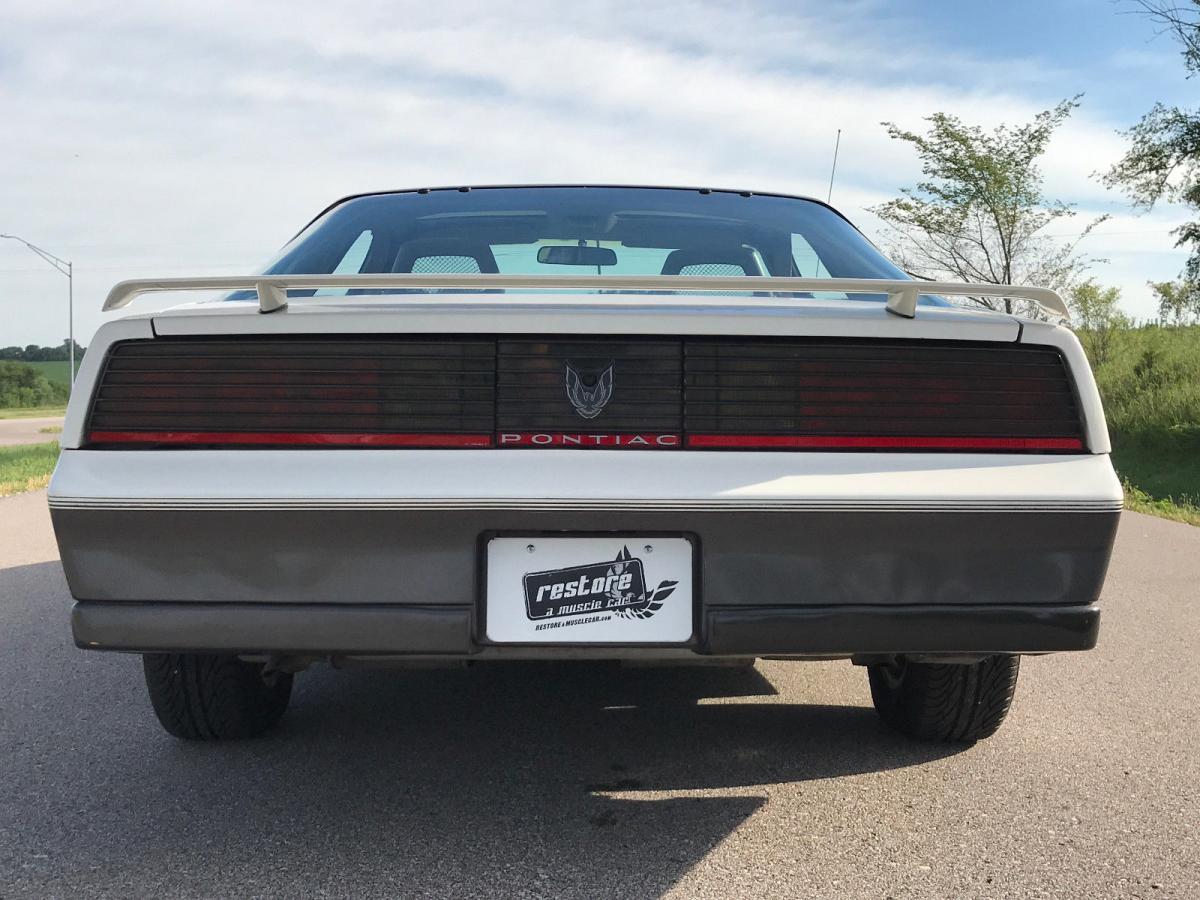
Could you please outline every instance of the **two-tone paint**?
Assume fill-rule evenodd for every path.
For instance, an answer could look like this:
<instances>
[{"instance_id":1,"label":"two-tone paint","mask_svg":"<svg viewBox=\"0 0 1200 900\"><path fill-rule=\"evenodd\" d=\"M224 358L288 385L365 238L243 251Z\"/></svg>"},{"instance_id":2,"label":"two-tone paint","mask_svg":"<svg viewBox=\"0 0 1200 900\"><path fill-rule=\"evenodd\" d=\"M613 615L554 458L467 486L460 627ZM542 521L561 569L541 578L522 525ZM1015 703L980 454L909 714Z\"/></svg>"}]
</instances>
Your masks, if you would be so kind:
<instances>
[{"instance_id":1,"label":"two-tone paint","mask_svg":"<svg viewBox=\"0 0 1200 900\"><path fill-rule=\"evenodd\" d=\"M81 646L128 650L175 649L363 655L579 655L573 647L506 648L489 645L479 632L478 538L485 531L637 531L695 533L701 549L698 640L685 647L637 650L637 655L814 655L883 652L1032 652L1083 648L1095 642L1098 599L1121 505L1121 490L1108 459L1109 443L1096 386L1075 337L1062 326L954 309L929 309L913 320L891 315L877 302L720 297L440 295L303 300L264 316L255 302L203 303L107 323L97 335L81 369L62 435L63 451L49 491L52 514L75 606L74 633ZM460 332L465 324L479 333L834 336L1016 342L1057 347L1068 361L1083 416L1086 451L1077 453L895 452L595 450L591 452L391 449L80 450L91 391L107 347L116 341L170 335L428 333Z\"/></svg>"}]
</instances>

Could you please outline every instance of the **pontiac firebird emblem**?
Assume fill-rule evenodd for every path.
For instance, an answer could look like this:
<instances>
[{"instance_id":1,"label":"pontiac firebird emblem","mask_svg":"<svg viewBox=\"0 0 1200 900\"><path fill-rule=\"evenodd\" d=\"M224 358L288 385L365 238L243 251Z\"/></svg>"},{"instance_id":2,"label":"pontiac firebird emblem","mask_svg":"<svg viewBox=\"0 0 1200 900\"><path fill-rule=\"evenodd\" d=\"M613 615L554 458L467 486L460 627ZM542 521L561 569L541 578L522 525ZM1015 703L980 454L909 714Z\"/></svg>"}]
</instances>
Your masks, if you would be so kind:
<instances>
[{"instance_id":1,"label":"pontiac firebird emblem","mask_svg":"<svg viewBox=\"0 0 1200 900\"><path fill-rule=\"evenodd\" d=\"M597 417L612 397L614 377L613 371L615 363L611 363L597 378L593 386L586 386L580 374L568 361L566 365L565 385L567 397L581 418L590 419Z\"/></svg>"}]
</instances>

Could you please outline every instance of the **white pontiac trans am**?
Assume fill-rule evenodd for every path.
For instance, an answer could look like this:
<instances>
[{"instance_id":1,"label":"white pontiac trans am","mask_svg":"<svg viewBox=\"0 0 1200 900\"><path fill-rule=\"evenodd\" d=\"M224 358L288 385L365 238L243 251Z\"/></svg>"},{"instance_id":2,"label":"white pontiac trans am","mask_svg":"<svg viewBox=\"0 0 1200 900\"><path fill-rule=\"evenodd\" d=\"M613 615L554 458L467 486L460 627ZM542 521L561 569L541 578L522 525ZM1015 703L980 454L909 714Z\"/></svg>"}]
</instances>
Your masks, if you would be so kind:
<instances>
[{"instance_id":1,"label":"white pontiac trans am","mask_svg":"<svg viewBox=\"0 0 1200 900\"><path fill-rule=\"evenodd\" d=\"M1075 336L1060 324L951 306L944 295L1021 297L1064 315L1063 302L1048 289L915 282L896 269L835 209L807 198L709 189L561 186L424 189L353 196L334 204L304 229L260 276L121 282L105 304L118 309L142 292L224 290L222 298L111 320L99 330L80 371L48 500L74 605L71 624L78 647L141 653L153 708L169 733L194 740L258 735L283 715L295 674L316 661L390 665L439 661L590 658L674 662L844 658L867 667L876 707L887 724L916 738L971 742L994 733L1012 701L1020 655L1092 648L1098 637L1100 593L1122 504L1096 384Z\"/></svg>"}]
</instances>

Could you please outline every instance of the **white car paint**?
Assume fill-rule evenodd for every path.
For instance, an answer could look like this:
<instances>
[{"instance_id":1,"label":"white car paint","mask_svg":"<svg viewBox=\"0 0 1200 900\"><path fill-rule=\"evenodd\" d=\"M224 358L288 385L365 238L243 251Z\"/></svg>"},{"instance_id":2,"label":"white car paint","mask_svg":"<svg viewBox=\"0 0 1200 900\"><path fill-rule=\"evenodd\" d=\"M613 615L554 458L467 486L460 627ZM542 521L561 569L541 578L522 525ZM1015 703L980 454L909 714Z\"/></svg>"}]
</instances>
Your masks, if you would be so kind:
<instances>
[{"instance_id":1,"label":"white car paint","mask_svg":"<svg viewBox=\"0 0 1200 900\"><path fill-rule=\"evenodd\" d=\"M175 450L163 451L64 451L50 487L50 505L63 508L290 509L384 508L388 509L587 508L620 509L817 510L1062 511L1109 511L1121 508L1121 487L1106 456L952 453L876 453L559 450ZM485 472L487 477L466 477L468 472Z\"/></svg>"}]
</instances>

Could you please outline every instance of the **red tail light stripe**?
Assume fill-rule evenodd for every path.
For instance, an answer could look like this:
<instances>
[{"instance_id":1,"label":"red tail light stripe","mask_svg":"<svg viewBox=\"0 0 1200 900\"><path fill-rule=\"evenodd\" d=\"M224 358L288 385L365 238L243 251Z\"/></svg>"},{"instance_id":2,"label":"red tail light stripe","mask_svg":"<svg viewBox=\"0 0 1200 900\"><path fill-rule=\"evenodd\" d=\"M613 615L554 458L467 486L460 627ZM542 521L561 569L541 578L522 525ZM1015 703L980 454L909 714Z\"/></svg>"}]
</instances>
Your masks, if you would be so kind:
<instances>
[{"instance_id":1,"label":"red tail light stripe","mask_svg":"<svg viewBox=\"0 0 1200 900\"><path fill-rule=\"evenodd\" d=\"M936 437L869 436L736 435L719 434L693 434L686 437L686 445L691 448L759 449L764 448L889 449L1040 450L1083 450L1083 442L1077 438Z\"/></svg>"},{"instance_id":2,"label":"red tail light stripe","mask_svg":"<svg viewBox=\"0 0 1200 900\"><path fill-rule=\"evenodd\" d=\"M102 444L233 445L259 445L433 448L488 448L494 445L491 434L422 434L275 432L253 432L113 431L94 430L88 433L88 443Z\"/></svg>"}]
</instances>

